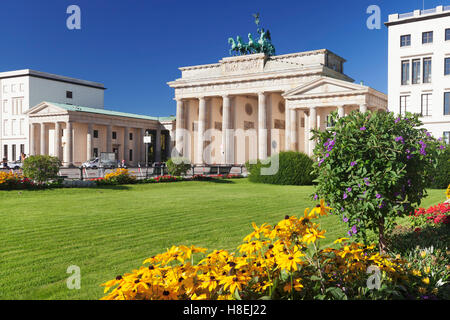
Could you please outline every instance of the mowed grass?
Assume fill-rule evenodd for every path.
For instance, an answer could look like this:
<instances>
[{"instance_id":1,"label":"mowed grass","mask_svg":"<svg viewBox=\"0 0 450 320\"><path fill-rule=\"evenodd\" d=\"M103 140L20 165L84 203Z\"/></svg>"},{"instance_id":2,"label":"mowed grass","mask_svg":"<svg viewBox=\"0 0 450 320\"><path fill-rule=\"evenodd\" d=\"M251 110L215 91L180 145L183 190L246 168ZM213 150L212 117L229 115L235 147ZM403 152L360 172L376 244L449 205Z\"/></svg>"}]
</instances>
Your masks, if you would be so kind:
<instances>
[{"instance_id":1,"label":"mowed grass","mask_svg":"<svg viewBox=\"0 0 450 320\"><path fill-rule=\"evenodd\" d=\"M315 188L311 187L281 186L254 184L243 179L224 182L185 182L139 185L92 189L58 189L39 191L0 191L0 299L97 299L103 296L103 289L100 284L140 266L145 258L161 252L173 245L195 245L212 249L221 248L233 251L251 230L251 223L276 223L287 215L302 215L305 208L315 204L310 197ZM347 229L338 216L320 217L321 226L327 230L325 244L329 244L337 238L345 235ZM66 281L69 276L66 272L71 264L81 268L81 290L71 290L67 288ZM430 195L424 202L424 206L443 201L444 190L429 190Z\"/></svg>"}]
</instances>

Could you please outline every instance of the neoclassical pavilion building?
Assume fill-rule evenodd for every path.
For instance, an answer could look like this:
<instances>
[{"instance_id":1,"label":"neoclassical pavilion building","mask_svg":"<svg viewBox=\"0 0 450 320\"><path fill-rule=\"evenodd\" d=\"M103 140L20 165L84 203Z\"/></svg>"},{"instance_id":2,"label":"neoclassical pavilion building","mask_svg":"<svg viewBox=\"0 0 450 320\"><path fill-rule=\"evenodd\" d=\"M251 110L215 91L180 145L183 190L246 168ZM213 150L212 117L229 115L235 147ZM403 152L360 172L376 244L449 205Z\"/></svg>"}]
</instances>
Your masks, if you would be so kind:
<instances>
[{"instance_id":1,"label":"neoclassical pavilion building","mask_svg":"<svg viewBox=\"0 0 450 320\"><path fill-rule=\"evenodd\" d=\"M150 162L157 162L164 161L170 156L171 146L171 131L173 119L169 117L164 118L133 114L97 108L86 107L60 103L48 102L44 101L24 113L28 115L30 125L29 140L29 149L30 155L50 155L58 157L62 162L63 166L68 167L79 165L85 161L99 156L101 152L115 152L118 161L124 160L129 165L135 166L139 163L144 164L146 152L143 138L145 134L152 136L153 144L147 145L149 149L147 153Z\"/></svg>"},{"instance_id":2,"label":"neoclassical pavilion building","mask_svg":"<svg viewBox=\"0 0 450 320\"><path fill-rule=\"evenodd\" d=\"M317 128L324 129L331 124L328 115L336 109L341 117L355 110L387 110L387 95L366 86L354 84L352 79L345 74L343 66L346 60L328 50L324 49L269 57L263 53L223 58L218 63L180 68L182 77L167 84L175 90L175 99L177 103L176 124L176 149L180 155L197 164L242 164L249 160L264 159L277 152L287 150L301 151L311 155L315 145L311 138L310 129Z\"/></svg>"}]
</instances>

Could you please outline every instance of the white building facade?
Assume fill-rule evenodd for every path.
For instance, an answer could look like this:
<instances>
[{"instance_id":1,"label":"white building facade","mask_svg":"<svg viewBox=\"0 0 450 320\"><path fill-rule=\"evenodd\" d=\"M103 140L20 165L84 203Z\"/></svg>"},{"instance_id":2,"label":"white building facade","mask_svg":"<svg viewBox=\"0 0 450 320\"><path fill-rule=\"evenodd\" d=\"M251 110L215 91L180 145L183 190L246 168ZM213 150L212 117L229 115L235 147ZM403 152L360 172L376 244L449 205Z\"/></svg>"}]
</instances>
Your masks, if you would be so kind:
<instances>
[{"instance_id":1,"label":"white building facade","mask_svg":"<svg viewBox=\"0 0 450 320\"><path fill-rule=\"evenodd\" d=\"M0 144L1 148L0 153L0 161L5 158L9 161L19 160L22 153L25 154L30 154L29 141L29 119L26 112L33 107L43 101L49 101L68 104L79 105L95 108L103 108L104 104L104 93L105 87L99 83L66 77L32 70L26 69L0 73Z\"/></svg>"},{"instance_id":2,"label":"white building facade","mask_svg":"<svg viewBox=\"0 0 450 320\"><path fill-rule=\"evenodd\" d=\"M439 6L433 9L425 10L417 10L413 12L402 14L393 14L389 16L389 21L384 24L388 27L389 35L388 80L388 98L390 111L401 114L406 112L419 113L425 128L437 138L442 137L450 144L450 6Z\"/></svg>"}]
</instances>

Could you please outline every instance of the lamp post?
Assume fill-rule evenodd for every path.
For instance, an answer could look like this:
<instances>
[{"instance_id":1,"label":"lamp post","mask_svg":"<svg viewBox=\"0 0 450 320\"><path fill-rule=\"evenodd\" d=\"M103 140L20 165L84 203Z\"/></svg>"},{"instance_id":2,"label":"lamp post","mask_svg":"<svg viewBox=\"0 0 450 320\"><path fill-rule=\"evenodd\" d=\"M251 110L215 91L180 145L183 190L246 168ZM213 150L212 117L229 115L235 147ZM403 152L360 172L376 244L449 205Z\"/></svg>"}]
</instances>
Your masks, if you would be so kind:
<instances>
[{"instance_id":1,"label":"lamp post","mask_svg":"<svg viewBox=\"0 0 450 320\"><path fill-rule=\"evenodd\" d=\"M145 154L146 172L146 178L148 178L148 145L152 142L152 138L151 135L147 132L146 132L143 138L143 141L145 145Z\"/></svg>"}]
</instances>

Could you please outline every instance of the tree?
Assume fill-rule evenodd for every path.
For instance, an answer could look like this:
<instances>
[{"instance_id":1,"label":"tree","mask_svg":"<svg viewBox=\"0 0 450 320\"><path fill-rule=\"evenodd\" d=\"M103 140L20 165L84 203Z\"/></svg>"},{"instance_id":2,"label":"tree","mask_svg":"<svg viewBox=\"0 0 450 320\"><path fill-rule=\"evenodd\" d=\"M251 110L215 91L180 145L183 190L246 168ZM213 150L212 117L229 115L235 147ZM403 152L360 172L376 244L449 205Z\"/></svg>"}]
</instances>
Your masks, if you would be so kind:
<instances>
[{"instance_id":1,"label":"tree","mask_svg":"<svg viewBox=\"0 0 450 320\"><path fill-rule=\"evenodd\" d=\"M56 157L49 156L45 155L37 155L35 156L29 156L24 160L23 169L24 176L25 176L41 184L57 177L61 164L60 160Z\"/></svg>"},{"instance_id":2,"label":"tree","mask_svg":"<svg viewBox=\"0 0 450 320\"><path fill-rule=\"evenodd\" d=\"M429 173L436 167L438 156L446 147L435 139L424 129L417 128L422 124L418 119L418 115L408 114L396 117L393 113L369 112L364 113L354 112L343 118L338 118L336 113L331 114L335 121L335 127L325 131L313 130L313 138L318 141L313 153L318 161L314 165L314 172L318 175L317 196L325 199L335 211L342 214L343 221L348 223L351 228L348 233L367 242L367 230L373 230L378 236L380 252L386 251L385 232L391 229L396 218L410 214L426 195L426 188L430 178Z\"/></svg>"}]
</instances>

